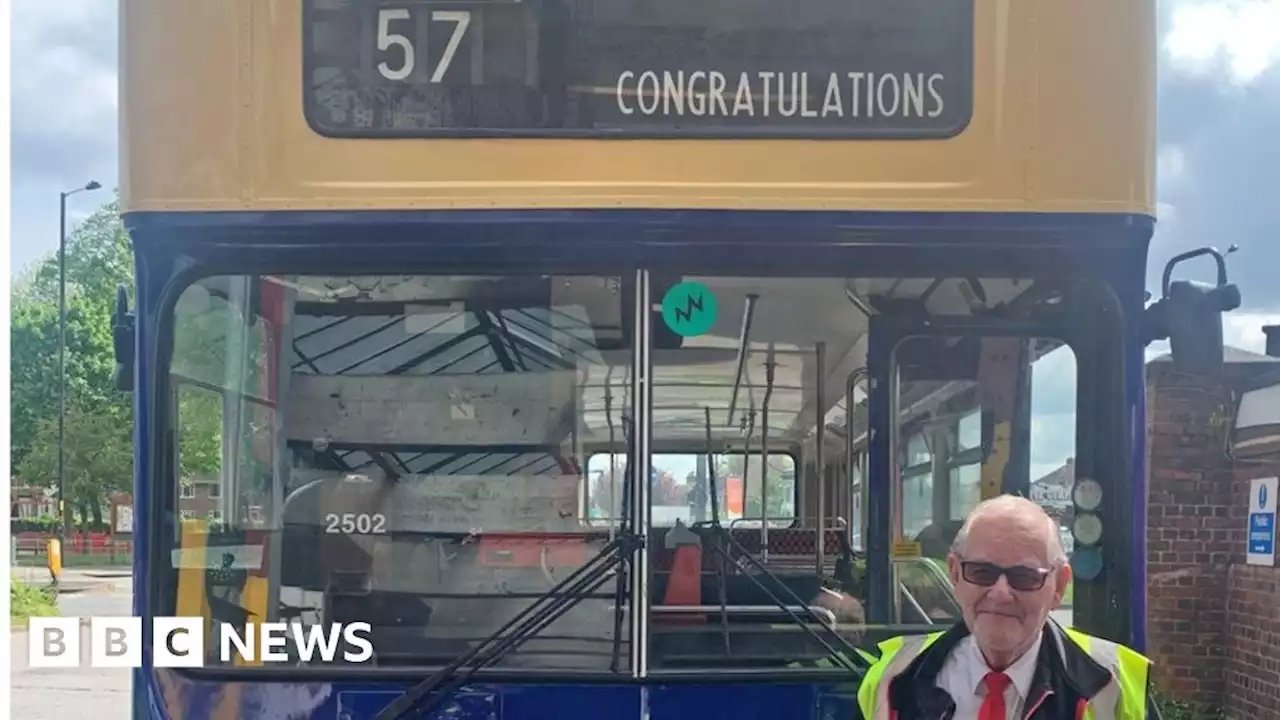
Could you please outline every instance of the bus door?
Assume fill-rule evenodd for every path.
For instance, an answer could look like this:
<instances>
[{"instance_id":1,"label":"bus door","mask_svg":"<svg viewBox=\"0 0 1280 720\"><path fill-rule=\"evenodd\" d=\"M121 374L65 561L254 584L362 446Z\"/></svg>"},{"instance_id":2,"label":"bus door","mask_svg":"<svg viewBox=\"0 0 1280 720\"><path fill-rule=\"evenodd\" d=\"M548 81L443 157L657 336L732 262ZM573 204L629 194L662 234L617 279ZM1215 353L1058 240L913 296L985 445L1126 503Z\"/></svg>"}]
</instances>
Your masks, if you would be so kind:
<instances>
[{"instance_id":1,"label":"bus door","mask_svg":"<svg viewBox=\"0 0 1280 720\"><path fill-rule=\"evenodd\" d=\"M981 501L1006 493L1032 498L1064 527L1069 527L1076 433L1076 368L1073 352L1047 324L956 318L906 318L882 315L871 318L868 361L870 441L868 451L866 524L868 623L881 627L885 635L941 630L962 619L946 559L965 516ZM1069 596L1054 616L1071 625Z\"/></svg>"}]
</instances>

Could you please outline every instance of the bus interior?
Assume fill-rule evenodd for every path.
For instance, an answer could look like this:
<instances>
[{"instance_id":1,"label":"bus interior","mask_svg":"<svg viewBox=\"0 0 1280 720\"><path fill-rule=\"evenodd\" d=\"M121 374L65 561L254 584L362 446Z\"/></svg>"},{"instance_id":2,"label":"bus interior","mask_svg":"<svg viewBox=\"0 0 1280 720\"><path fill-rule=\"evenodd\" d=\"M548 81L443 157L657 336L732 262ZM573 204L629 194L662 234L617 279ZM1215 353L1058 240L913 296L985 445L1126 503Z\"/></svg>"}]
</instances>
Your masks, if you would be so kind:
<instances>
[{"instance_id":1,"label":"bus interior","mask_svg":"<svg viewBox=\"0 0 1280 720\"><path fill-rule=\"evenodd\" d=\"M268 619L314 624L369 622L376 667L443 666L512 630L511 621L542 601L561 599L562 612L487 661L491 667L553 672L627 672L644 642L650 672L721 672L838 666L886 636L947 626L960 618L945 559L963 516L981 499L1005 492L1028 494L1056 514L1071 504L1058 499L1077 439L1075 355L1063 338L1104 337L1089 321L1112 297L1087 282L1021 278L657 277L573 275L393 276L220 275L188 285L174 304L169 382L171 562L161 583L176 614L205 614L214 627ZM877 384L888 389L890 427L875 427L867 396ZM183 510L182 499L199 482L216 489L209 511ZM867 522L880 494L889 495L890 519ZM678 285L699 302L663 306ZM698 333L675 331L692 313L704 313ZM888 467L876 460L876 433L887 434ZM887 607L875 600L875 586L891 588ZM643 552L644 582L631 576ZM638 361L648 382L635 382ZM323 664L300 656L298 667Z\"/></svg>"}]
</instances>

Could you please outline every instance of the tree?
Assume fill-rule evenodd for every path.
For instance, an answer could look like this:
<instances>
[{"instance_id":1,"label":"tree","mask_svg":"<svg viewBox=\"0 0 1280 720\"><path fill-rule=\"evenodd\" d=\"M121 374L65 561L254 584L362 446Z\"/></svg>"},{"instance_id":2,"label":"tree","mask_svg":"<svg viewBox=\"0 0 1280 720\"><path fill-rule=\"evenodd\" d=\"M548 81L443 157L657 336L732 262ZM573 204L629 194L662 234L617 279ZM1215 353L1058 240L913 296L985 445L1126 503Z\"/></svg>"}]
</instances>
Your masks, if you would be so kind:
<instances>
[{"instance_id":1,"label":"tree","mask_svg":"<svg viewBox=\"0 0 1280 720\"><path fill-rule=\"evenodd\" d=\"M22 295L16 283L11 308L11 461L14 468L19 466L32 447L41 421L51 416L56 417L58 384L49 380L55 377L56 369L57 318L55 305L35 302Z\"/></svg>"},{"instance_id":2,"label":"tree","mask_svg":"<svg viewBox=\"0 0 1280 720\"><path fill-rule=\"evenodd\" d=\"M67 274L68 297L78 293L104 302L108 307L113 303L117 284L124 283L132 290L134 277L133 259L128 238L119 217L119 204L118 199L105 204L72 230L67 241ZM58 292L58 268L56 251L36 265L25 293L30 298L51 303L56 307Z\"/></svg>"},{"instance_id":3,"label":"tree","mask_svg":"<svg viewBox=\"0 0 1280 720\"><path fill-rule=\"evenodd\" d=\"M746 483L744 487L745 496L744 517L759 518L761 514L761 501L760 482L763 472L760 452L752 452L749 456L741 453L721 455L717 457L717 475L722 478L729 476L745 477ZM796 476L793 458L789 455L771 451L768 456L768 518L784 518L795 511L790 507L795 495Z\"/></svg>"},{"instance_id":4,"label":"tree","mask_svg":"<svg viewBox=\"0 0 1280 720\"><path fill-rule=\"evenodd\" d=\"M66 361L68 413L73 404L85 412L108 412L132 407L128 397L116 391L111 381L115 362L109 321L118 284L133 288L132 258L118 215L118 204L113 202L98 210L72 232L67 244L67 282ZM43 419L57 419L58 397L58 264L55 252L38 263L26 278L14 285L11 307L11 400L12 427L11 458L16 467L30 450Z\"/></svg>"},{"instance_id":5,"label":"tree","mask_svg":"<svg viewBox=\"0 0 1280 720\"><path fill-rule=\"evenodd\" d=\"M229 328L241 322L242 318L223 298L213 296L196 285L185 290L177 304L173 329L173 351L169 372L182 380L175 385L178 393L179 454L180 472L184 479L221 470L223 443L223 396L212 388L220 388L233 395L238 392L256 393L259 387L259 374L263 369L263 329L260 323L251 326L247 343L239 351L244 353L247 375L238 383L228 382L227 363ZM240 430L240 455L243 466L238 470L243 477L257 477L263 471L253 460L255 436L262 445L262 435L270 436L269 418L262 417L265 411L251 403L246 403L244 423Z\"/></svg>"},{"instance_id":6,"label":"tree","mask_svg":"<svg viewBox=\"0 0 1280 720\"><path fill-rule=\"evenodd\" d=\"M67 244L66 273L67 284L65 457L67 482L66 514L78 509L80 518L100 522L107 494L132 487L133 397L116 390L113 381L115 362L111 323L117 286L134 287L133 259L116 200L103 206L72 231ZM41 260L14 284L11 307L11 460L19 475L30 484L52 487L57 485L58 425L58 259L55 252ZM178 475L182 478L217 473L222 463L222 397L207 386L224 387L228 327L234 314L224 300L194 288L183 294L204 301L180 305L174 329L173 371L205 384L180 386L176 423L180 446ZM254 388L262 349L260 341L245 348L251 371L243 390ZM259 471L252 458L253 428L246 425L241 440L249 476ZM250 424L269 435L270 428L250 417ZM260 325L252 335L261 338Z\"/></svg>"},{"instance_id":7,"label":"tree","mask_svg":"<svg viewBox=\"0 0 1280 720\"><path fill-rule=\"evenodd\" d=\"M132 398L116 391L111 380L115 362L110 323L117 285L133 288L132 258L115 201L97 210L68 237L66 271L66 432L67 516L78 506L82 519L101 521L103 499L108 492L129 487L132 474ZM44 258L14 286L11 308L11 459L20 476L30 483L49 487L57 485L58 409L58 257L55 252Z\"/></svg>"},{"instance_id":8,"label":"tree","mask_svg":"<svg viewBox=\"0 0 1280 720\"><path fill-rule=\"evenodd\" d=\"M71 407L65 421L68 441L65 457L67 485L66 509L76 511L82 522L90 521L95 525L103 524L103 500L109 493L132 490L133 447L129 421L118 412L86 412L82 407ZM57 478L57 463L58 431L55 412L55 417L41 421L31 448L23 460L20 473L26 478Z\"/></svg>"}]
</instances>

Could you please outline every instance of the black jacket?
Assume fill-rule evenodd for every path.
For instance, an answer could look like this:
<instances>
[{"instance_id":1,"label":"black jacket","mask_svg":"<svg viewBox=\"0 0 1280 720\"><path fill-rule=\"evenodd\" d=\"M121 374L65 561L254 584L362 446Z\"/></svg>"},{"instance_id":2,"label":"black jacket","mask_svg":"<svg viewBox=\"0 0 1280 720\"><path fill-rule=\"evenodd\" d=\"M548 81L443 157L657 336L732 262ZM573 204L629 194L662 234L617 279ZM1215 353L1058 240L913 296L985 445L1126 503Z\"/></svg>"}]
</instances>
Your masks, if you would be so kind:
<instances>
[{"instance_id":1,"label":"black jacket","mask_svg":"<svg viewBox=\"0 0 1280 720\"><path fill-rule=\"evenodd\" d=\"M1090 699L1111 680L1111 670L1100 665L1067 636L1059 625L1051 619L1046 623L1040 652L1025 708L1033 713L1023 720L1077 720L1082 701ZM955 703L947 692L935 684L947 656L969 632L964 623L958 623L920 654L902 673L891 681L889 695L892 710L897 712L896 720L949 720L955 712ZM1146 720L1162 720L1150 690L1149 676ZM857 720L863 720L860 708L855 714Z\"/></svg>"}]
</instances>

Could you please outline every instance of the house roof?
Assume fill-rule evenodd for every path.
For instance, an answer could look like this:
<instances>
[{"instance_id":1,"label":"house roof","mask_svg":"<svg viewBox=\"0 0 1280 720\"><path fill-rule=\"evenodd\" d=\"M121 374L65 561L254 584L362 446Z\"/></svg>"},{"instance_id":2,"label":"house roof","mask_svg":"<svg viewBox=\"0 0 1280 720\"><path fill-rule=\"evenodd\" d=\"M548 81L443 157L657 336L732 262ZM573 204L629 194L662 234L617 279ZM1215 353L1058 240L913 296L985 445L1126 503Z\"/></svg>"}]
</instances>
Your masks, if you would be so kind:
<instances>
[{"instance_id":1,"label":"house roof","mask_svg":"<svg viewBox=\"0 0 1280 720\"><path fill-rule=\"evenodd\" d=\"M1280 363L1280 358L1268 356L1264 354L1229 346L1224 346L1223 358L1225 363L1232 364L1257 363ZM1172 353L1165 353L1150 360L1147 364L1172 362Z\"/></svg>"}]
</instances>

